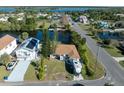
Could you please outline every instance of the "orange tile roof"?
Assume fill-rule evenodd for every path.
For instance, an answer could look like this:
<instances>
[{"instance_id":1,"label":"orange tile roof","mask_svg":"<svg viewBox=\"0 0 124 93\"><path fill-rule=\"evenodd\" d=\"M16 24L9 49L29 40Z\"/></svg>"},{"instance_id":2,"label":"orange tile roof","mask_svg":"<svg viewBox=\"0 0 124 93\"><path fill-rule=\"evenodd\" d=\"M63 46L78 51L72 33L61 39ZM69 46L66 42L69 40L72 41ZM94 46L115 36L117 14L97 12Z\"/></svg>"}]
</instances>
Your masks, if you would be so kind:
<instances>
[{"instance_id":1,"label":"orange tile roof","mask_svg":"<svg viewBox=\"0 0 124 93\"><path fill-rule=\"evenodd\" d=\"M14 40L17 39L9 35L6 35L1 38L0 39L0 50L4 48L5 47Z\"/></svg>"},{"instance_id":2,"label":"orange tile roof","mask_svg":"<svg viewBox=\"0 0 124 93\"><path fill-rule=\"evenodd\" d=\"M58 44L56 47L55 54L60 55L62 55L66 54L73 58L77 58L80 59L79 53L78 52L75 46L76 45L72 45L62 44Z\"/></svg>"}]
</instances>

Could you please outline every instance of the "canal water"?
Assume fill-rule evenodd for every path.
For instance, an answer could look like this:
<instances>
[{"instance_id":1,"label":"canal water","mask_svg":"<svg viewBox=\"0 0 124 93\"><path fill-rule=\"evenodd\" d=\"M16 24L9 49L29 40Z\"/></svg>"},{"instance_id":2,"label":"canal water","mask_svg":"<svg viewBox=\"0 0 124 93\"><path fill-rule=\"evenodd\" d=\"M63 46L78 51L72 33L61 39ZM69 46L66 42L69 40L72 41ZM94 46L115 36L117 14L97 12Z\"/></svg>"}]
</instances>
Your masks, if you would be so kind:
<instances>
[{"instance_id":1,"label":"canal water","mask_svg":"<svg viewBox=\"0 0 124 93\"><path fill-rule=\"evenodd\" d=\"M62 43L70 43L71 41L71 36L70 32L68 32L58 31L57 34L57 41L61 42ZM52 31L48 31L48 35L50 40L54 40L54 37L56 32ZM43 32L42 31L38 31L36 37L38 39L41 41L43 40Z\"/></svg>"}]
</instances>

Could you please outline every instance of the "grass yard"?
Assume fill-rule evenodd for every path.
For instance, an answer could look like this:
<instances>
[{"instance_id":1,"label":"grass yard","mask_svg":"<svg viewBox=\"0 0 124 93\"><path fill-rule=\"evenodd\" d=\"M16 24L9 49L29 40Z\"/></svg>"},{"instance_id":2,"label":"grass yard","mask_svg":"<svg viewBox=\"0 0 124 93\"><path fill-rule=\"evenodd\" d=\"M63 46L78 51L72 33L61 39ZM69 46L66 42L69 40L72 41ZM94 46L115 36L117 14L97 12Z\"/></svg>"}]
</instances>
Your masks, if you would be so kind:
<instances>
[{"instance_id":1,"label":"grass yard","mask_svg":"<svg viewBox=\"0 0 124 93\"><path fill-rule=\"evenodd\" d=\"M88 30L90 27L90 25L88 25L78 22L78 25L83 29L87 31L88 31Z\"/></svg>"},{"instance_id":2,"label":"grass yard","mask_svg":"<svg viewBox=\"0 0 124 93\"><path fill-rule=\"evenodd\" d=\"M124 61L120 61L119 63L123 68L124 66Z\"/></svg>"},{"instance_id":3,"label":"grass yard","mask_svg":"<svg viewBox=\"0 0 124 93\"><path fill-rule=\"evenodd\" d=\"M66 71L64 62L56 60L52 60L44 59L44 65L47 65L46 69L47 67L47 69L45 73L46 73L45 76L45 80L44 78L45 81L52 80L72 80L73 78L73 76L71 75ZM25 72L25 76L24 80L27 81L37 81L38 80L35 73L35 69L34 66L30 64L26 73Z\"/></svg>"},{"instance_id":4,"label":"grass yard","mask_svg":"<svg viewBox=\"0 0 124 93\"><path fill-rule=\"evenodd\" d=\"M3 81L3 77L6 76L8 76L10 74L9 70L8 72L4 66L0 66L0 81Z\"/></svg>"},{"instance_id":5,"label":"grass yard","mask_svg":"<svg viewBox=\"0 0 124 93\"><path fill-rule=\"evenodd\" d=\"M87 52L87 56L89 61L89 66L93 71L95 74L93 76L87 77L89 76L84 76L84 79L96 79L100 78L105 74L103 66L99 63L101 62L97 62L97 65L96 63L96 58L92 53L86 45Z\"/></svg>"},{"instance_id":6,"label":"grass yard","mask_svg":"<svg viewBox=\"0 0 124 93\"><path fill-rule=\"evenodd\" d=\"M34 66L30 64L28 68L26 73L25 74L24 80L29 81L34 81L38 80L36 76Z\"/></svg>"},{"instance_id":7,"label":"grass yard","mask_svg":"<svg viewBox=\"0 0 124 93\"><path fill-rule=\"evenodd\" d=\"M117 49L119 48L113 47L109 47L111 48L108 47L106 48L104 48L111 56L116 57L124 57L124 56L121 51L122 50Z\"/></svg>"},{"instance_id":8,"label":"grass yard","mask_svg":"<svg viewBox=\"0 0 124 93\"><path fill-rule=\"evenodd\" d=\"M68 73L65 68L65 63L61 61L55 60L45 60L45 65L47 65L47 68L45 80L72 80L73 78L73 76Z\"/></svg>"}]
</instances>

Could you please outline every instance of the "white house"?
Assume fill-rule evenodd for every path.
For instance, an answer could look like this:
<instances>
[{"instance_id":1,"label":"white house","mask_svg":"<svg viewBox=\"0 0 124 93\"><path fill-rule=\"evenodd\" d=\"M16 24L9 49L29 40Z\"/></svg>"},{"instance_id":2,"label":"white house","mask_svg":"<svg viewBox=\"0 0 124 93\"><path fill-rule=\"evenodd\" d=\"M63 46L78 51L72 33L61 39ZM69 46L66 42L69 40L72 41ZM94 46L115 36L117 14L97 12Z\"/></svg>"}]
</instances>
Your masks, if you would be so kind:
<instances>
[{"instance_id":1,"label":"white house","mask_svg":"<svg viewBox=\"0 0 124 93\"><path fill-rule=\"evenodd\" d=\"M0 55L5 54L3 53L11 54L16 47L17 47L16 38L13 37L9 35L6 35L1 38L0 39Z\"/></svg>"},{"instance_id":2,"label":"white house","mask_svg":"<svg viewBox=\"0 0 124 93\"><path fill-rule=\"evenodd\" d=\"M89 21L86 16L80 16L79 19L79 21L85 24L89 24Z\"/></svg>"},{"instance_id":3,"label":"white house","mask_svg":"<svg viewBox=\"0 0 124 93\"><path fill-rule=\"evenodd\" d=\"M7 22L9 17L5 16L1 16L0 18L0 22Z\"/></svg>"},{"instance_id":4,"label":"white house","mask_svg":"<svg viewBox=\"0 0 124 93\"><path fill-rule=\"evenodd\" d=\"M20 45L16 51L17 60L26 60L27 58L31 60L37 59L38 50L39 40L35 38L31 38L27 39Z\"/></svg>"}]
</instances>

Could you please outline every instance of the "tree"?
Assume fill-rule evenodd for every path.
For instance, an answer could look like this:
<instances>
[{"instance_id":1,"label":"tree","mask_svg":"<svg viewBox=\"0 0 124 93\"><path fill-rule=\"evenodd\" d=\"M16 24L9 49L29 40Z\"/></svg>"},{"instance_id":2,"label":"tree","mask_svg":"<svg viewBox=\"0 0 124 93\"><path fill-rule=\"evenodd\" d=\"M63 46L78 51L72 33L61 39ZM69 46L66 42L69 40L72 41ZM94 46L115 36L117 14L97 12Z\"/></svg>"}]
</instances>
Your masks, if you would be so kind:
<instances>
[{"instance_id":1,"label":"tree","mask_svg":"<svg viewBox=\"0 0 124 93\"><path fill-rule=\"evenodd\" d=\"M27 39L29 36L30 35L26 32L23 32L22 35L23 40Z\"/></svg>"},{"instance_id":2,"label":"tree","mask_svg":"<svg viewBox=\"0 0 124 93\"><path fill-rule=\"evenodd\" d=\"M65 27L66 30L70 31L70 24L66 24Z\"/></svg>"},{"instance_id":3,"label":"tree","mask_svg":"<svg viewBox=\"0 0 124 93\"><path fill-rule=\"evenodd\" d=\"M50 53L51 52L50 47L50 40L48 35L48 31L49 30L45 29L43 31L43 36L42 47L41 51L43 56L45 57L49 57L48 56Z\"/></svg>"},{"instance_id":4,"label":"tree","mask_svg":"<svg viewBox=\"0 0 124 93\"><path fill-rule=\"evenodd\" d=\"M0 63L6 67L7 65L11 60L10 56L9 55L5 53L6 54L1 55L0 59Z\"/></svg>"},{"instance_id":5,"label":"tree","mask_svg":"<svg viewBox=\"0 0 124 93\"><path fill-rule=\"evenodd\" d=\"M19 38L19 42L23 42L25 40L29 37L29 34L27 32L23 32L20 36L19 34L18 40Z\"/></svg>"},{"instance_id":6,"label":"tree","mask_svg":"<svg viewBox=\"0 0 124 93\"><path fill-rule=\"evenodd\" d=\"M44 63L44 59L42 58L40 62L40 64L38 72L38 78L39 80L43 80L45 75L45 70Z\"/></svg>"},{"instance_id":7,"label":"tree","mask_svg":"<svg viewBox=\"0 0 124 93\"><path fill-rule=\"evenodd\" d=\"M9 17L8 20L10 22L13 24L16 24L17 22L16 18L13 17Z\"/></svg>"},{"instance_id":8,"label":"tree","mask_svg":"<svg viewBox=\"0 0 124 93\"><path fill-rule=\"evenodd\" d=\"M109 45L110 45L111 41L110 39L104 39L103 42L104 44Z\"/></svg>"}]
</instances>

